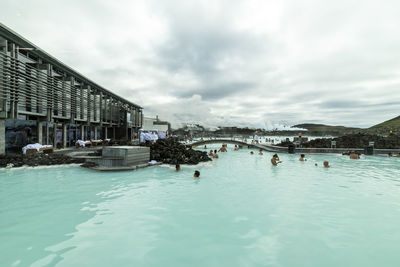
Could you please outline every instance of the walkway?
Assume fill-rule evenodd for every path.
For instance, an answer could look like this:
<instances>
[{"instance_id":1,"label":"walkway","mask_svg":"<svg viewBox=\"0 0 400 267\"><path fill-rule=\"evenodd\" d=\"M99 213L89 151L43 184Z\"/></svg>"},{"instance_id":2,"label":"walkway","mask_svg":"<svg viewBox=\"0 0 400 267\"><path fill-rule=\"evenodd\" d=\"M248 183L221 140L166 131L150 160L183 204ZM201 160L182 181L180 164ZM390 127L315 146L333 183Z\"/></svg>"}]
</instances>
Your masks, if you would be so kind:
<instances>
[{"instance_id":1,"label":"walkway","mask_svg":"<svg viewBox=\"0 0 400 267\"><path fill-rule=\"evenodd\" d=\"M196 147L203 146L209 144L232 144L237 145L240 147L251 148L260 149L265 151L274 152L287 152L288 149L284 147L280 147L264 144L249 144L245 142L236 140L226 139L212 139L208 140L198 141L187 145L187 146Z\"/></svg>"},{"instance_id":2,"label":"walkway","mask_svg":"<svg viewBox=\"0 0 400 267\"><path fill-rule=\"evenodd\" d=\"M240 147L261 149L265 151L271 152L288 153L288 147L283 147L265 144L249 144L241 141L226 139L209 139L211 140L198 141L187 145L187 146L196 147L203 146L207 144L216 144L220 143L229 144L234 144ZM364 148L295 148L296 153L312 154L323 153L331 153L340 154L345 153L351 151L355 151L361 154L364 154ZM388 155L386 154L391 153L394 155L400 153L400 149L376 149L375 147L374 152L375 155L379 154L384 155Z\"/></svg>"}]
</instances>

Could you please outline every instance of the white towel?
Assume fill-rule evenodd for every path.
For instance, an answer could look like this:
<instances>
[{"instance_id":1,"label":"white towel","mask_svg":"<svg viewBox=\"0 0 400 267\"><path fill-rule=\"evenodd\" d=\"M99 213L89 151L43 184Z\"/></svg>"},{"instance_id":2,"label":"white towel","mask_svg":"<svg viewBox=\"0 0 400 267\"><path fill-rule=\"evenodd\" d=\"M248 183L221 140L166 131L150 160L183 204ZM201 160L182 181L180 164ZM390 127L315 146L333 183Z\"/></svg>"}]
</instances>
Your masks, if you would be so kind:
<instances>
[{"instance_id":1,"label":"white towel","mask_svg":"<svg viewBox=\"0 0 400 267\"><path fill-rule=\"evenodd\" d=\"M78 143L80 146L85 147L85 145L90 143L90 141L77 140L76 143Z\"/></svg>"},{"instance_id":2,"label":"white towel","mask_svg":"<svg viewBox=\"0 0 400 267\"><path fill-rule=\"evenodd\" d=\"M50 145L42 145L38 143L34 143L36 144L29 144L26 146L25 146L22 148L23 154L26 154L26 151L30 149L37 149L35 150L40 151L40 148L50 148L54 146Z\"/></svg>"},{"instance_id":3,"label":"white towel","mask_svg":"<svg viewBox=\"0 0 400 267\"><path fill-rule=\"evenodd\" d=\"M23 154L26 154L26 151L29 149L36 149L38 152L42 146L41 144L37 143L33 144L29 144L25 146L22 148Z\"/></svg>"}]
</instances>

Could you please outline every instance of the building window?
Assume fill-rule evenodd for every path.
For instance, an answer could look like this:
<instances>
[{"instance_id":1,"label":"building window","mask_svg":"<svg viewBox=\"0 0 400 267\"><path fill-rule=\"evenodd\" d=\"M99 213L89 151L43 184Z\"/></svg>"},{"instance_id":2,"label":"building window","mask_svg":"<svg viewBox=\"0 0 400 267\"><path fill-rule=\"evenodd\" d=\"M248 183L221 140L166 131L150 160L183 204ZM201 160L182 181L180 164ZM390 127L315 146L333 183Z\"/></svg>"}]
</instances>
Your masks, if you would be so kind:
<instances>
[{"instance_id":1,"label":"building window","mask_svg":"<svg viewBox=\"0 0 400 267\"><path fill-rule=\"evenodd\" d=\"M22 153L22 148L28 144L36 143L38 142L37 137L37 121L13 120L5 120L5 139L6 153Z\"/></svg>"}]
</instances>

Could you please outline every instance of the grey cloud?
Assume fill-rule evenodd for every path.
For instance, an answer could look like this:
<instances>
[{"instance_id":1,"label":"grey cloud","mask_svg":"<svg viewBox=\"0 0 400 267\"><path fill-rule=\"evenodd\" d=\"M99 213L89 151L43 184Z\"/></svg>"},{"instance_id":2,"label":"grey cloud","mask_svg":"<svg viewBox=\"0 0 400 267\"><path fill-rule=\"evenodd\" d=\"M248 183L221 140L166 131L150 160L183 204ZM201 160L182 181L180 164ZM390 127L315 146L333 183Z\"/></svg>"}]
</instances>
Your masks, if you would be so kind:
<instances>
[{"instance_id":1,"label":"grey cloud","mask_svg":"<svg viewBox=\"0 0 400 267\"><path fill-rule=\"evenodd\" d=\"M319 104L319 107L323 109L337 109L350 108L350 109L354 108L358 108L366 104L361 101L355 100L341 100L337 101L333 100L334 101L325 101Z\"/></svg>"},{"instance_id":2,"label":"grey cloud","mask_svg":"<svg viewBox=\"0 0 400 267\"><path fill-rule=\"evenodd\" d=\"M195 73L202 76L215 76L223 74L216 68L224 58L239 57L244 60L254 59L255 53L261 53L268 40L258 39L256 37L244 32L235 32L230 29L220 28L213 28L210 26L207 31L189 28L185 28L173 31L171 38L168 42L163 44L157 51L164 65L169 71L174 72L181 70L190 70Z\"/></svg>"},{"instance_id":3,"label":"grey cloud","mask_svg":"<svg viewBox=\"0 0 400 267\"><path fill-rule=\"evenodd\" d=\"M203 88L196 89L191 91L183 91L177 95L183 97L190 97L196 94L202 96L203 100L217 101L218 99L225 98L250 89L256 85L256 83L250 82L231 82L227 83L224 83L220 85L212 84L205 84Z\"/></svg>"},{"instance_id":4,"label":"grey cloud","mask_svg":"<svg viewBox=\"0 0 400 267\"><path fill-rule=\"evenodd\" d=\"M376 1L366 0L362 5L356 0L340 0L328 3L315 0L305 3L293 0L281 0L282 8L273 13L278 14L276 20L266 23L262 19L268 17L268 11L261 7L250 16L243 17L247 1L235 1L221 0L212 3L201 1L170 1L122 0L118 4L108 1L82 1L74 0L64 3L47 0L39 1L15 1L5 0L0 11L2 22L56 57L103 86L144 107L146 115L159 115L177 125L183 122L198 122L213 126L226 124L263 127L268 120L277 121L286 120L293 123L310 122L366 127L398 115L400 108L399 80L400 68L400 36L396 27L400 24L400 19L396 11L400 8L400 2L388 0L376 7ZM249 22L254 22L256 29L240 27ZM268 23L274 24L271 31Z\"/></svg>"}]
</instances>

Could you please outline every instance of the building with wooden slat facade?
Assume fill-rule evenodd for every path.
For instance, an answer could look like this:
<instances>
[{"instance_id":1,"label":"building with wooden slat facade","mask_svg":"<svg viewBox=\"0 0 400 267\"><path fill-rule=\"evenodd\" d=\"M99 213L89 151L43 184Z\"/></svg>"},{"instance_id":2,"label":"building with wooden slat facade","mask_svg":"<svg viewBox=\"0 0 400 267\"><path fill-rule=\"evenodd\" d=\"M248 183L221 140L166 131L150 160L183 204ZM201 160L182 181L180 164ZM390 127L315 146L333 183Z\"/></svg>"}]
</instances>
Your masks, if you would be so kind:
<instances>
[{"instance_id":1,"label":"building with wooden slat facade","mask_svg":"<svg viewBox=\"0 0 400 267\"><path fill-rule=\"evenodd\" d=\"M130 140L142 125L143 117L143 108L102 87L66 65L0 23L0 154L18 153L24 145L31 143L49 144L59 148L73 146L76 140L105 139L105 138Z\"/></svg>"}]
</instances>

